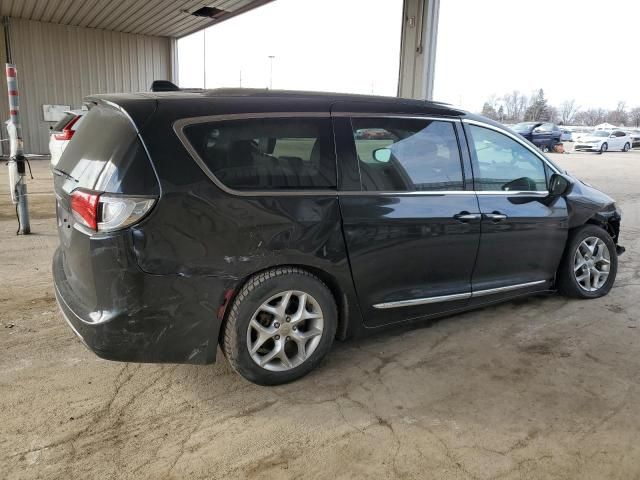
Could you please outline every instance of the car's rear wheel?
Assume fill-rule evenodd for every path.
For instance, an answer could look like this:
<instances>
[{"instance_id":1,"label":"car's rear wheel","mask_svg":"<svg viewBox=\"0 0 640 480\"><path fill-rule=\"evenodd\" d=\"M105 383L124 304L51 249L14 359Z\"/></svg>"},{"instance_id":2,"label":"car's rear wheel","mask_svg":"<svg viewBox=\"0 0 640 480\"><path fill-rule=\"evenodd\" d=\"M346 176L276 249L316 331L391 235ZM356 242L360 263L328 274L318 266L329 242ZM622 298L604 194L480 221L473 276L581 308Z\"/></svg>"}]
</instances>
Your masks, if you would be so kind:
<instances>
[{"instance_id":1,"label":"car's rear wheel","mask_svg":"<svg viewBox=\"0 0 640 480\"><path fill-rule=\"evenodd\" d=\"M625 143L624 147L623 148L623 152L628 152L630 149L631 148L629 143Z\"/></svg>"},{"instance_id":2,"label":"car's rear wheel","mask_svg":"<svg viewBox=\"0 0 640 480\"><path fill-rule=\"evenodd\" d=\"M573 231L570 236L558 271L557 280L558 291L564 295L576 298L596 298L606 295L612 287L617 273L618 262L616 249L614 241L605 230L595 225L585 225Z\"/></svg>"},{"instance_id":3,"label":"car's rear wheel","mask_svg":"<svg viewBox=\"0 0 640 480\"><path fill-rule=\"evenodd\" d=\"M337 307L331 292L321 280L307 271L293 267L279 267L255 275L246 282L234 301L225 324L222 350L233 368L248 380L261 385L275 385L289 382L308 374L329 351L337 329Z\"/></svg>"},{"instance_id":4,"label":"car's rear wheel","mask_svg":"<svg viewBox=\"0 0 640 480\"><path fill-rule=\"evenodd\" d=\"M608 144L606 143L607 142L603 143L600 149L599 153L601 154L607 152L608 148Z\"/></svg>"}]
</instances>

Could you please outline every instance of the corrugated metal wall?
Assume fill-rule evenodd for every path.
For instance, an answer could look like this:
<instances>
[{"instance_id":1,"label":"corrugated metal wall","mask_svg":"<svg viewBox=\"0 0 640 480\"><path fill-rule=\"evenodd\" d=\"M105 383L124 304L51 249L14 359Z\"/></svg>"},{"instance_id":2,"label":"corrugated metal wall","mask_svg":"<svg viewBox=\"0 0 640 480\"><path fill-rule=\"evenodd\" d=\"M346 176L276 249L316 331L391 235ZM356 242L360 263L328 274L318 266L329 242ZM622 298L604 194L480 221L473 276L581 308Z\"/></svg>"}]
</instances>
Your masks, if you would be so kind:
<instances>
[{"instance_id":1,"label":"corrugated metal wall","mask_svg":"<svg viewBox=\"0 0 640 480\"><path fill-rule=\"evenodd\" d=\"M103 30L59 25L11 18L10 28L13 62L17 65L26 153L48 153L49 121L44 123L42 105L47 104L69 105L73 108L81 108L83 96L98 93L147 91L154 79L171 79L171 50L169 38L120 33ZM6 95L6 81L3 74L3 90L0 95Z\"/></svg>"}]
</instances>

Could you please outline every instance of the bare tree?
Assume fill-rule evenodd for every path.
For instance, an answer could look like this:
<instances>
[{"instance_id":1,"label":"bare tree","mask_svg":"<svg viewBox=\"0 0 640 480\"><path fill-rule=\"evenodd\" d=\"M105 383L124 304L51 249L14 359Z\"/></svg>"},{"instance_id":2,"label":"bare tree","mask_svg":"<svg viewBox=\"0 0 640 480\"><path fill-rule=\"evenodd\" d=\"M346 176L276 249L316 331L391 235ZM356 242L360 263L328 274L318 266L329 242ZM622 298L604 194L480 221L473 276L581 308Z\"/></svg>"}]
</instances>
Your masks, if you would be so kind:
<instances>
[{"instance_id":1,"label":"bare tree","mask_svg":"<svg viewBox=\"0 0 640 480\"><path fill-rule=\"evenodd\" d=\"M629 115L629 119L636 128L640 127L640 107L635 107L630 111Z\"/></svg>"},{"instance_id":2,"label":"bare tree","mask_svg":"<svg viewBox=\"0 0 640 480\"><path fill-rule=\"evenodd\" d=\"M618 126L624 126L628 121L628 115L626 111L626 103L623 101L619 101L616 109L609 112L607 116L607 120L608 122Z\"/></svg>"},{"instance_id":3,"label":"bare tree","mask_svg":"<svg viewBox=\"0 0 640 480\"><path fill-rule=\"evenodd\" d=\"M576 122L589 126L594 126L604 122L606 120L607 112L601 108L599 109L592 109L581 111L576 114Z\"/></svg>"},{"instance_id":4,"label":"bare tree","mask_svg":"<svg viewBox=\"0 0 640 480\"><path fill-rule=\"evenodd\" d=\"M501 97L505 113L505 120L518 122L523 120L525 110L527 109L528 104L528 100L526 96L515 89L514 91Z\"/></svg>"},{"instance_id":5,"label":"bare tree","mask_svg":"<svg viewBox=\"0 0 640 480\"><path fill-rule=\"evenodd\" d=\"M558 113L560 121L563 125L569 125L574 122L576 114L578 111L579 107L576 107L575 100L571 99L573 100L564 101L561 105Z\"/></svg>"}]
</instances>

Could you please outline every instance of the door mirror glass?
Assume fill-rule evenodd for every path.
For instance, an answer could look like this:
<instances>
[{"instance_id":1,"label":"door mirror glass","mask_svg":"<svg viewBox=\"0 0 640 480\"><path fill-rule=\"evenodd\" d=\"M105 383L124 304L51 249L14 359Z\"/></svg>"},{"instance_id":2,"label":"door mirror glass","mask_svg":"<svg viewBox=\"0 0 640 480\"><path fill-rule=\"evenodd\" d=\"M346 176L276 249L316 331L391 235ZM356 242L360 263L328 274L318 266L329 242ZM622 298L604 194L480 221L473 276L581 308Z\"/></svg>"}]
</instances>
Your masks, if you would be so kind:
<instances>
[{"instance_id":1,"label":"door mirror glass","mask_svg":"<svg viewBox=\"0 0 640 480\"><path fill-rule=\"evenodd\" d=\"M389 162L391 158L391 150L388 148L380 148L373 151L373 157L376 161L380 162L385 163Z\"/></svg>"},{"instance_id":2,"label":"door mirror glass","mask_svg":"<svg viewBox=\"0 0 640 480\"><path fill-rule=\"evenodd\" d=\"M572 185L572 181L567 177L563 175L554 173L551 177L549 183L549 192L550 196L560 196L569 193Z\"/></svg>"}]
</instances>

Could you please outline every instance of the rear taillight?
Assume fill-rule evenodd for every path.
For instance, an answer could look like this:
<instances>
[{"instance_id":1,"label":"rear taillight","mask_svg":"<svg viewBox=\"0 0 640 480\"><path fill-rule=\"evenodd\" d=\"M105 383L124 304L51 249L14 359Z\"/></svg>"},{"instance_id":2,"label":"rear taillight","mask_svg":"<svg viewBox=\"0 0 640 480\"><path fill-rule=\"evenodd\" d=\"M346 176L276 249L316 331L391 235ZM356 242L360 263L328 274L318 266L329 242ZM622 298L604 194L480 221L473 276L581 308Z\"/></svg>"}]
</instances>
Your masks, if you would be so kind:
<instances>
[{"instance_id":1,"label":"rear taillight","mask_svg":"<svg viewBox=\"0 0 640 480\"><path fill-rule=\"evenodd\" d=\"M59 133L54 134L54 138L57 140L70 140L73 136L75 132L72 128L77 121L82 117L76 116L62 129L63 130Z\"/></svg>"},{"instance_id":2,"label":"rear taillight","mask_svg":"<svg viewBox=\"0 0 640 480\"><path fill-rule=\"evenodd\" d=\"M142 196L129 196L95 192L82 189L75 189L71 195L71 207L74 218L85 227L96 232L109 232L125 228L141 220L151 209L156 201L156 197Z\"/></svg>"},{"instance_id":3,"label":"rear taillight","mask_svg":"<svg viewBox=\"0 0 640 480\"><path fill-rule=\"evenodd\" d=\"M76 189L71 193L71 209L75 220L79 222L86 227L93 230L97 230L98 207L100 195L92 192Z\"/></svg>"}]
</instances>

